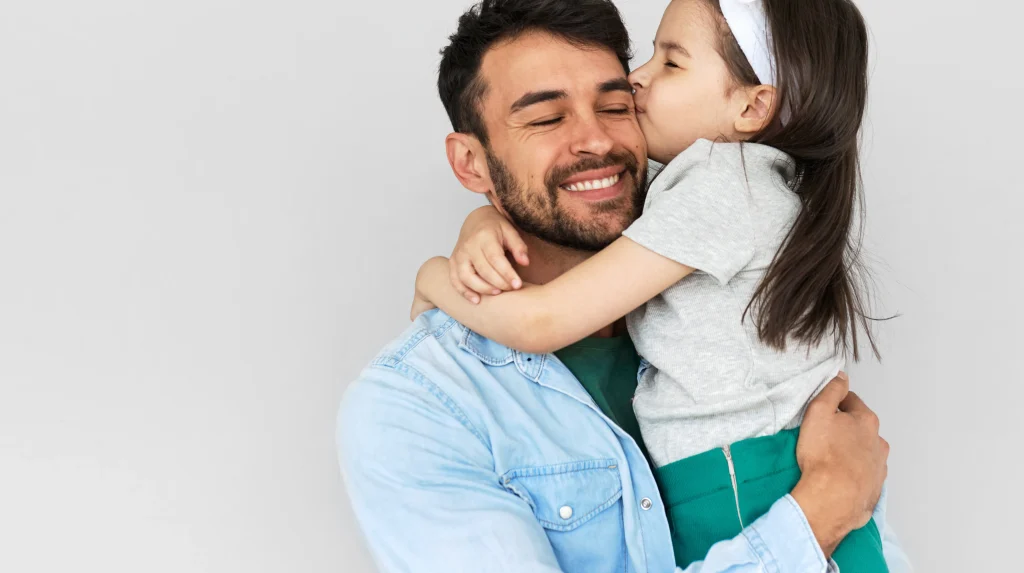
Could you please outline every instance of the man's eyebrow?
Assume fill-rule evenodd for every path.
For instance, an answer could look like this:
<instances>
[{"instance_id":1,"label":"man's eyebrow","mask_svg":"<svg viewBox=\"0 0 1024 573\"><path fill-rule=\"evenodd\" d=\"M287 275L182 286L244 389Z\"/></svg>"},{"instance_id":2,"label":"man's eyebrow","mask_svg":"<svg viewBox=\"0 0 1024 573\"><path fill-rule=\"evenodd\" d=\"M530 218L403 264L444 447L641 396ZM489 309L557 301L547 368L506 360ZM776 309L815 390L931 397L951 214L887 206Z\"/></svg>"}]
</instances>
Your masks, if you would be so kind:
<instances>
[{"instance_id":1,"label":"man's eyebrow","mask_svg":"<svg viewBox=\"0 0 1024 573\"><path fill-rule=\"evenodd\" d=\"M656 46L666 51L674 51L679 52L683 55L687 57L692 57L686 49L681 45L676 42L672 41L663 41L656 44Z\"/></svg>"},{"instance_id":2,"label":"man's eyebrow","mask_svg":"<svg viewBox=\"0 0 1024 573\"><path fill-rule=\"evenodd\" d=\"M616 92L620 91L632 94L633 89L627 78L618 78L602 82L599 86L599 92L603 94L604 93Z\"/></svg>"},{"instance_id":3,"label":"man's eyebrow","mask_svg":"<svg viewBox=\"0 0 1024 573\"><path fill-rule=\"evenodd\" d=\"M567 98L569 94L562 90L547 90L549 91L530 92L524 95L514 102L511 107L511 113L515 113L523 109L536 104L549 101Z\"/></svg>"}]
</instances>

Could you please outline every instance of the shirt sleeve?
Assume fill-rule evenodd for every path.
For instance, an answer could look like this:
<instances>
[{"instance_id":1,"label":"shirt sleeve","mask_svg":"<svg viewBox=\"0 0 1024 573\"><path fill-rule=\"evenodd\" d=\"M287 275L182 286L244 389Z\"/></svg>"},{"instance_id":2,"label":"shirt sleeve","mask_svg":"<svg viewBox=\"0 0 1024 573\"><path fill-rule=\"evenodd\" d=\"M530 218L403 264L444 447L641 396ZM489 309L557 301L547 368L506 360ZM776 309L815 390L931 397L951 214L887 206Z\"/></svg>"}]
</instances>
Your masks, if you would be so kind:
<instances>
[{"instance_id":1,"label":"shirt sleeve","mask_svg":"<svg viewBox=\"0 0 1024 573\"><path fill-rule=\"evenodd\" d=\"M790 572L824 573L836 570L834 562L826 559L801 509L793 498L789 494L775 503L768 512L746 528L737 537L714 544L703 561L693 563L684 570L677 568L677 573L784 573Z\"/></svg>"},{"instance_id":2,"label":"shirt sleeve","mask_svg":"<svg viewBox=\"0 0 1024 573\"><path fill-rule=\"evenodd\" d=\"M909 558L904 550L887 518L887 485L883 485L881 498L875 508L872 517L881 534L883 554L889 569L890 573L912 573L913 569Z\"/></svg>"},{"instance_id":3,"label":"shirt sleeve","mask_svg":"<svg viewBox=\"0 0 1024 573\"><path fill-rule=\"evenodd\" d=\"M337 439L342 476L357 519L380 571L450 572L483 570L480 564L489 564L490 570L544 572L560 571L554 552L544 531L526 502L500 487L489 449L484 445L483 436L460 420L426 382L392 369L371 366L347 391L339 413Z\"/></svg>"},{"instance_id":4,"label":"shirt sleeve","mask_svg":"<svg viewBox=\"0 0 1024 573\"><path fill-rule=\"evenodd\" d=\"M739 146L713 143L700 140L663 169L651 184L643 213L623 234L635 242L667 258L711 275L724 285L753 260L754 248L750 220L750 198Z\"/></svg>"}]
</instances>

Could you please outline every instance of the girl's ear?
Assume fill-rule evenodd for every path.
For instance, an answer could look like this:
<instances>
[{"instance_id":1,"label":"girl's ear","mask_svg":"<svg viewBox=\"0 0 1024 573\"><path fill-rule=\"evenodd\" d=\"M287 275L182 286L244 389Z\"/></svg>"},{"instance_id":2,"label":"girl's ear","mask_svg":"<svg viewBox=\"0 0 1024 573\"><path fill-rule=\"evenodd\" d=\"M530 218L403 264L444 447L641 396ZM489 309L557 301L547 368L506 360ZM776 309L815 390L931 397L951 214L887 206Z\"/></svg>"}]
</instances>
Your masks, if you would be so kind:
<instances>
[{"instance_id":1,"label":"girl's ear","mask_svg":"<svg viewBox=\"0 0 1024 573\"><path fill-rule=\"evenodd\" d=\"M742 109L734 124L735 130L743 136L752 136L770 124L777 110L776 91L775 87L767 85L760 85L739 90L742 98L740 102Z\"/></svg>"}]
</instances>

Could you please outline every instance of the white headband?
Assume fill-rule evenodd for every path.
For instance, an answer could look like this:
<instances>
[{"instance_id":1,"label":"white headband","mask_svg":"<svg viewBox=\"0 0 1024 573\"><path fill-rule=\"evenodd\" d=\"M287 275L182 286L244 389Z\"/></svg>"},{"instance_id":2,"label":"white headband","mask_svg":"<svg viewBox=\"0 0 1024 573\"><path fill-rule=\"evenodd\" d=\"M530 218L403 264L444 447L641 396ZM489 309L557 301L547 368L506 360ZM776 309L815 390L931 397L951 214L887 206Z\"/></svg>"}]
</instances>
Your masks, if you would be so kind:
<instances>
[{"instance_id":1,"label":"white headband","mask_svg":"<svg viewBox=\"0 0 1024 573\"><path fill-rule=\"evenodd\" d=\"M733 34L762 85L776 86L776 68L772 48L772 36L762 0L720 0L721 10Z\"/></svg>"}]
</instances>

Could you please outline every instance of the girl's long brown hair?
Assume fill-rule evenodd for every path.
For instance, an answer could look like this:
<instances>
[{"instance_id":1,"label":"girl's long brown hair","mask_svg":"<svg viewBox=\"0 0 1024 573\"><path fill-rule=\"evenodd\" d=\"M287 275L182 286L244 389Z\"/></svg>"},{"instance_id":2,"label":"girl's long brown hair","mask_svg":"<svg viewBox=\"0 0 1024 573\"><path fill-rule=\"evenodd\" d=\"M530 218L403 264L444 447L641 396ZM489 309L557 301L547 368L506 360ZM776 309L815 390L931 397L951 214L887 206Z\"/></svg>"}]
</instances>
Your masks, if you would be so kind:
<instances>
[{"instance_id":1,"label":"girl's long brown hair","mask_svg":"<svg viewBox=\"0 0 1024 573\"><path fill-rule=\"evenodd\" d=\"M829 336L833 338L838 351L850 351L858 359L858 330L863 331L876 358L878 353L870 328L866 307L863 270L858 257L860 229L856 228L856 212L863 207L859 159L860 130L867 99L868 38L865 23L858 9L848 0L764 0L777 68L775 119L751 140L790 154L796 164L795 190L801 201L801 210L747 309L755 318L761 340L773 347L783 350L791 339L814 344ZM736 82L753 87L761 83L729 30L717 0L706 0L717 13L722 35L720 50Z\"/></svg>"}]
</instances>

